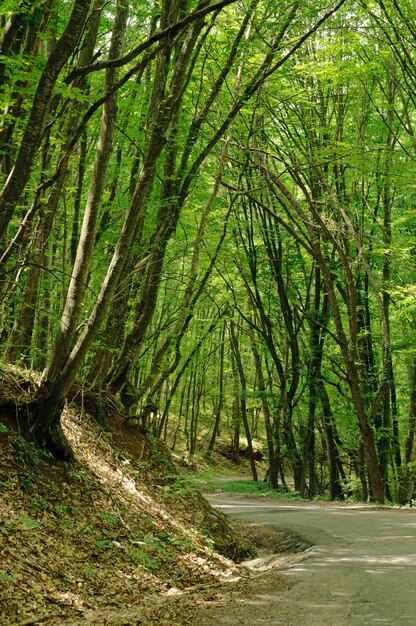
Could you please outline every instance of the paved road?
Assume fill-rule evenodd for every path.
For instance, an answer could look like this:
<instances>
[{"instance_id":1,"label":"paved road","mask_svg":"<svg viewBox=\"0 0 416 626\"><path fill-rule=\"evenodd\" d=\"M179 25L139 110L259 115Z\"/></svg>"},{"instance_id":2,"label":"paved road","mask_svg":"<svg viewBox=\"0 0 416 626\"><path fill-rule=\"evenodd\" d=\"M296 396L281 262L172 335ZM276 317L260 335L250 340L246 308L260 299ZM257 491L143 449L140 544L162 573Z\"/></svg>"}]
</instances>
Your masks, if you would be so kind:
<instances>
[{"instance_id":1,"label":"paved road","mask_svg":"<svg viewBox=\"0 0 416 626\"><path fill-rule=\"evenodd\" d=\"M259 503L256 499L249 500L222 494L207 496L211 504L240 519L294 530L314 544L306 558L287 570L284 575L296 583L288 591L274 595L272 590L260 598L248 600L248 606L237 608L222 624L282 624L296 626L310 624L322 626L364 626L376 624L405 625L416 626L416 510L379 509L355 506L320 505Z\"/></svg>"}]
</instances>

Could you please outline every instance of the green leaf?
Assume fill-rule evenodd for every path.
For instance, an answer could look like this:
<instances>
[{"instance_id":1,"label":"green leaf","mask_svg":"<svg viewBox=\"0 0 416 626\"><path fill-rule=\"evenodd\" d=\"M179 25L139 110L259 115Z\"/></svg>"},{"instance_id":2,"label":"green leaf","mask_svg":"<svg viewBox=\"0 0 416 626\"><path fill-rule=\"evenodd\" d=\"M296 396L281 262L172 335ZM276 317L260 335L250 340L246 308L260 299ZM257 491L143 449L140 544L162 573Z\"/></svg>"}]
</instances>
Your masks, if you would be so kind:
<instances>
[{"instance_id":1,"label":"green leaf","mask_svg":"<svg viewBox=\"0 0 416 626\"><path fill-rule=\"evenodd\" d=\"M103 513L99 513L98 516L109 524L112 525L116 525L119 523L119 519L115 516L105 512L101 512Z\"/></svg>"},{"instance_id":2,"label":"green leaf","mask_svg":"<svg viewBox=\"0 0 416 626\"><path fill-rule=\"evenodd\" d=\"M37 521L30 518L25 517L21 517L23 518L20 518L21 523L25 525L27 528L31 529L35 529L41 527L41 524Z\"/></svg>"}]
</instances>

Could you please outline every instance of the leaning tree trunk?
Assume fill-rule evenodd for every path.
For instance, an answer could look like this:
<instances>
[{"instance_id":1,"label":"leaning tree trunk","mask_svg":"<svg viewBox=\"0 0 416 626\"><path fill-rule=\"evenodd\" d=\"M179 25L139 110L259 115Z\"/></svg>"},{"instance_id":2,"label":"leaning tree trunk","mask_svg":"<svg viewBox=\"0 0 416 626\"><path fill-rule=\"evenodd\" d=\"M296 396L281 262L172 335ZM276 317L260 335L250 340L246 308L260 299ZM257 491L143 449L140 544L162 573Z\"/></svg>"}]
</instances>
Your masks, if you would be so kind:
<instances>
[{"instance_id":1,"label":"leaning tree trunk","mask_svg":"<svg viewBox=\"0 0 416 626\"><path fill-rule=\"evenodd\" d=\"M133 328L126 337L119 355L108 377L108 383L113 393L120 392L127 412L135 403L141 394L136 394L131 381L137 360L145 335L154 315L163 269L167 245L177 226L181 212L180 189L180 176L175 176L179 143L178 138L182 105L182 97L189 80L188 66L192 63L192 57L203 23L198 21L193 27L184 41L180 40L176 50L177 62L171 81L169 98L172 104L168 113L169 123L166 127L166 143L162 190L150 249L146 275L139 301L136 306ZM170 55L166 50L158 59L156 74L148 124L160 126L160 120L154 119L154 98L166 99L167 82L170 68Z\"/></svg>"},{"instance_id":2,"label":"leaning tree trunk","mask_svg":"<svg viewBox=\"0 0 416 626\"><path fill-rule=\"evenodd\" d=\"M48 369L48 375L53 379L57 377L67 358L77 329L87 286L94 248L99 215L103 195L107 169L113 149L113 141L117 117L117 97L115 93L105 103L103 107L100 132L90 186L74 265L62 315L58 334L55 340ZM124 39L128 15L128 6L125 0L118 0L109 53L109 60L115 60L121 55L124 45ZM117 79L117 70L110 68L106 72L104 88L104 92L110 92Z\"/></svg>"},{"instance_id":3,"label":"leaning tree trunk","mask_svg":"<svg viewBox=\"0 0 416 626\"><path fill-rule=\"evenodd\" d=\"M5 356L10 362L23 361L28 364L36 313L41 270L45 263L45 250L54 222L66 174L66 169L63 170L55 184L44 207L40 211L38 223L34 229L30 246L30 263L27 274L24 290ZM96 10L89 21L88 29L82 43L82 49L77 60L81 66L89 64L93 56L100 20L100 11ZM69 115L65 127L64 136L71 134L74 124L82 111L83 105L75 100L70 103ZM83 175L85 168L85 158L86 144L83 149L84 141L81 148L77 195L75 205L81 199ZM87 93L87 81L82 78L75 81L75 87L83 93ZM42 170L46 170L47 165L52 156L46 150L42 160ZM58 162L63 155L65 148L61 148ZM77 229L74 227L71 240L75 236Z\"/></svg>"}]
</instances>

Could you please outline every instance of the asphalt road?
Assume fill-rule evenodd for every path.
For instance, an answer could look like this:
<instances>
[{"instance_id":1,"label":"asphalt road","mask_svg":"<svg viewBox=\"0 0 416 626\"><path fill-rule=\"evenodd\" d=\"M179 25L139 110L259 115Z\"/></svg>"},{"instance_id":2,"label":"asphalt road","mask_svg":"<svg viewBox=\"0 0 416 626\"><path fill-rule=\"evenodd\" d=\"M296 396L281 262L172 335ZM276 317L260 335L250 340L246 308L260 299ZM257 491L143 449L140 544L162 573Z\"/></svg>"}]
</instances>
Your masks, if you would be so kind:
<instances>
[{"instance_id":1,"label":"asphalt road","mask_svg":"<svg viewBox=\"0 0 416 626\"><path fill-rule=\"evenodd\" d=\"M258 499L244 499L226 494L207 496L211 504L236 518L295 531L314 544L304 559L284 572L284 576L296 584L284 592L266 587L258 597L249 598L229 608L221 624L273 625L281 624L297 626L309 624L324 626L363 626L375 624L416 625L416 509L394 509L336 505L275 504L270 501L259 503Z\"/></svg>"}]
</instances>

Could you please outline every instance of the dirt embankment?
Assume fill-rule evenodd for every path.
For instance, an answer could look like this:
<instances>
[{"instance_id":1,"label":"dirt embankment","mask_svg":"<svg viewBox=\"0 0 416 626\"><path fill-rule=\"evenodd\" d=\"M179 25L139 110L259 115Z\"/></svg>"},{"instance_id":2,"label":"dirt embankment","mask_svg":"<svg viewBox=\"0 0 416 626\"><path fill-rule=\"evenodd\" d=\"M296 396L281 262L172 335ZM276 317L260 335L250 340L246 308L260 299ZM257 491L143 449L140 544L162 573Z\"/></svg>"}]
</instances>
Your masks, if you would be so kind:
<instances>
[{"instance_id":1,"label":"dirt embankment","mask_svg":"<svg viewBox=\"0 0 416 626\"><path fill-rule=\"evenodd\" d=\"M229 559L240 560L252 552L250 543L234 532L224 516L213 509L177 472L163 446L147 438L132 425L126 427L118 414L107 415L104 428L75 404L66 408L62 420L64 431L75 453L75 461L70 463L57 462L23 437L25 425L17 422L12 400L20 401L22 394L29 394L33 382L16 373L9 373L0 378L0 449L0 624L5 626L39 624L81 624L186 623L187 599L191 594L212 594L226 580L241 578L245 572Z\"/></svg>"},{"instance_id":2,"label":"dirt embankment","mask_svg":"<svg viewBox=\"0 0 416 626\"><path fill-rule=\"evenodd\" d=\"M65 433L75 453L75 461L68 463L56 461L25 438L25 424L18 422L12 406L29 396L35 382L16 372L0 372L0 626L63 625L130 626L134 624L178 625L203 622L207 607L220 606L236 595L255 592L256 581L250 573L286 565L292 559L297 539L260 526L232 527L223 514L213 509L176 469L163 445L146 437L133 425L126 425L119 414L108 412L100 426L75 395L73 403L65 409L62 422ZM235 564L250 557L260 559L250 564L251 569ZM282 579L278 584L284 589L288 584Z\"/></svg>"}]
</instances>

